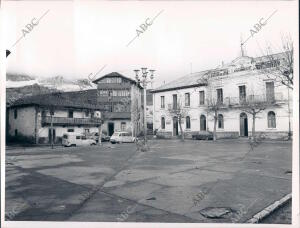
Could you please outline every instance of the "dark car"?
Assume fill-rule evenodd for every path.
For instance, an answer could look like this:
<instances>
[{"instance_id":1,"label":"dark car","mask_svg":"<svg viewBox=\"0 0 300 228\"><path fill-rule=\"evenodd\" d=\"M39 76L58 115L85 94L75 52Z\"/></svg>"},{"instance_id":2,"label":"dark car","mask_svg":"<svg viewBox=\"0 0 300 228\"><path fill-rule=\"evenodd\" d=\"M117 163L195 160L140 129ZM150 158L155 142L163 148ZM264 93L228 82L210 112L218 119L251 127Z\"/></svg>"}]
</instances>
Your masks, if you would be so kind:
<instances>
[{"instance_id":1,"label":"dark car","mask_svg":"<svg viewBox=\"0 0 300 228\"><path fill-rule=\"evenodd\" d=\"M98 132L92 132L94 133L90 133L86 136L89 138L94 139L97 143L98 141L99 136ZM105 142L108 141L106 142L110 141L110 136L105 135L107 134L102 133L101 140L101 142Z\"/></svg>"},{"instance_id":2,"label":"dark car","mask_svg":"<svg viewBox=\"0 0 300 228\"><path fill-rule=\"evenodd\" d=\"M213 140L213 133L209 131L200 131L199 133L195 134L192 135L192 139L199 140Z\"/></svg>"}]
</instances>

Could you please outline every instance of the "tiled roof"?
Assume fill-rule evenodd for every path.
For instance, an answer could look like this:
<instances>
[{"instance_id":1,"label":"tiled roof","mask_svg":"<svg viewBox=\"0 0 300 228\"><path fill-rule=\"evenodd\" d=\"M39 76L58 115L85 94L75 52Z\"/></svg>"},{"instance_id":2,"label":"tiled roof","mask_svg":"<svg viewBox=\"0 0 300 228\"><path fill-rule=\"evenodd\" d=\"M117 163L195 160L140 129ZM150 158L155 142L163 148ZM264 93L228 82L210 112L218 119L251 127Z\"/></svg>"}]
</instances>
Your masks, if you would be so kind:
<instances>
[{"instance_id":1,"label":"tiled roof","mask_svg":"<svg viewBox=\"0 0 300 228\"><path fill-rule=\"evenodd\" d=\"M263 56L254 58L247 56L240 56L242 57L238 57L229 63L224 65L224 67L217 67L216 69L212 69L195 73L187 75L175 80L161 86L153 90L152 93L178 89L191 87L195 87L201 85L206 85L208 73L215 70L228 67L234 65L242 63L246 61L253 62L257 62L268 61L270 60L270 56ZM279 53L271 55L273 59L279 59L283 58L286 53Z\"/></svg>"},{"instance_id":2,"label":"tiled roof","mask_svg":"<svg viewBox=\"0 0 300 228\"><path fill-rule=\"evenodd\" d=\"M100 80L107 77L120 77L125 79L135 84L141 88L142 88L140 84L139 84L134 80L121 74L117 72L114 72L110 73L100 77L93 81L93 83L97 83Z\"/></svg>"},{"instance_id":3,"label":"tiled roof","mask_svg":"<svg viewBox=\"0 0 300 228\"><path fill-rule=\"evenodd\" d=\"M152 92L157 92L162 91L173 90L177 89L197 86L202 85L206 85L206 76L209 71L202 71L200 72L199 72L187 75L180 78L171 82L161 86L153 90Z\"/></svg>"},{"instance_id":4,"label":"tiled roof","mask_svg":"<svg viewBox=\"0 0 300 228\"><path fill-rule=\"evenodd\" d=\"M103 107L96 104L97 100L96 101L97 90L85 90L87 91L65 92L61 92L46 94L37 95L33 96L29 96L16 100L11 106L11 107L22 106L34 105L45 106L68 107L78 108L99 109Z\"/></svg>"}]
</instances>

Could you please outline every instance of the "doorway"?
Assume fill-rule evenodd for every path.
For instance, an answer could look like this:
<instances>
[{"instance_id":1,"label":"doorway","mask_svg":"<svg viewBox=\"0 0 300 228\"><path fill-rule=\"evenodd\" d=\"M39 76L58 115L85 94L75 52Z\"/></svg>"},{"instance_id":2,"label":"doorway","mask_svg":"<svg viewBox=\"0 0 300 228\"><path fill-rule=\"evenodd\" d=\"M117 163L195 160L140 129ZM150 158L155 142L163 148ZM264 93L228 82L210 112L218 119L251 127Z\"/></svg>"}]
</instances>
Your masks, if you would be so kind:
<instances>
[{"instance_id":1,"label":"doorway","mask_svg":"<svg viewBox=\"0 0 300 228\"><path fill-rule=\"evenodd\" d=\"M200 118L200 131L206 131L206 119L205 115L201 115Z\"/></svg>"},{"instance_id":2,"label":"doorway","mask_svg":"<svg viewBox=\"0 0 300 228\"><path fill-rule=\"evenodd\" d=\"M55 143L56 137L56 131L53 127L52 131L53 130L52 132L50 127L48 130L48 139L49 143L53 143L51 142ZM53 136L52 134L53 131Z\"/></svg>"},{"instance_id":3,"label":"doorway","mask_svg":"<svg viewBox=\"0 0 300 228\"><path fill-rule=\"evenodd\" d=\"M240 136L243 137L248 137L248 122L247 115L245 113L241 113L240 116Z\"/></svg>"},{"instance_id":4,"label":"doorway","mask_svg":"<svg viewBox=\"0 0 300 228\"><path fill-rule=\"evenodd\" d=\"M108 135L111 136L113 135L114 131L114 123L113 122L109 122L108 125Z\"/></svg>"},{"instance_id":5,"label":"doorway","mask_svg":"<svg viewBox=\"0 0 300 228\"><path fill-rule=\"evenodd\" d=\"M175 117L173 119L173 136L178 136L178 119L179 118Z\"/></svg>"}]
</instances>

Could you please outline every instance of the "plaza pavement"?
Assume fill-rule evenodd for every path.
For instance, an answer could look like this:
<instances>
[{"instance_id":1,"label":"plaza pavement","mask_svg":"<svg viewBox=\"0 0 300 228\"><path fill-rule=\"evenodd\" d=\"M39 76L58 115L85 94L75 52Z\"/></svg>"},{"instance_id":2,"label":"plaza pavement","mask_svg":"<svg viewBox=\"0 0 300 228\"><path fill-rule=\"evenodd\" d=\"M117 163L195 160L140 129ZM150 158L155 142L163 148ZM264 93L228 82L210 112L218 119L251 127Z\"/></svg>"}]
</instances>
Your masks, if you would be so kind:
<instances>
[{"instance_id":1,"label":"plaza pavement","mask_svg":"<svg viewBox=\"0 0 300 228\"><path fill-rule=\"evenodd\" d=\"M123 144L113 145L106 143L102 146L77 147L69 148L57 147L53 149L46 147L23 148L19 147L7 147L6 154L6 216L8 220L63 221L136 222L245 222L255 214L282 197L291 192L292 147L291 142L263 142L252 150L247 140L221 140L216 142L187 140L183 142L176 140L151 140L150 145L150 151L144 152L136 151L135 144Z\"/></svg>"}]
</instances>

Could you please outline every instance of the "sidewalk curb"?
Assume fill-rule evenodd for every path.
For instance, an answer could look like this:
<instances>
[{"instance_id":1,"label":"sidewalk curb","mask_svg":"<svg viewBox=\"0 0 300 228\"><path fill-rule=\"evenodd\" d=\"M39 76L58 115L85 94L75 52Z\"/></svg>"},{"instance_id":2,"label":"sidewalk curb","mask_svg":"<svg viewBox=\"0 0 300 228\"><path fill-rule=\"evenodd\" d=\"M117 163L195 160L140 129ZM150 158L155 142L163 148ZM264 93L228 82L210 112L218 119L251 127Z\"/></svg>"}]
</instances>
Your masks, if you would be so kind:
<instances>
[{"instance_id":1,"label":"sidewalk curb","mask_svg":"<svg viewBox=\"0 0 300 228\"><path fill-rule=\"evenodd\" d=\"M290 193L288 194L279 200L274 202L274 203L265 208L261 211L256 214L250 219L245 222L247 223L257 223L261 220L269 215L273 212L278 208L284 204L289 200L292 198L292 193Z\"/></svg>"}]
</instances>

